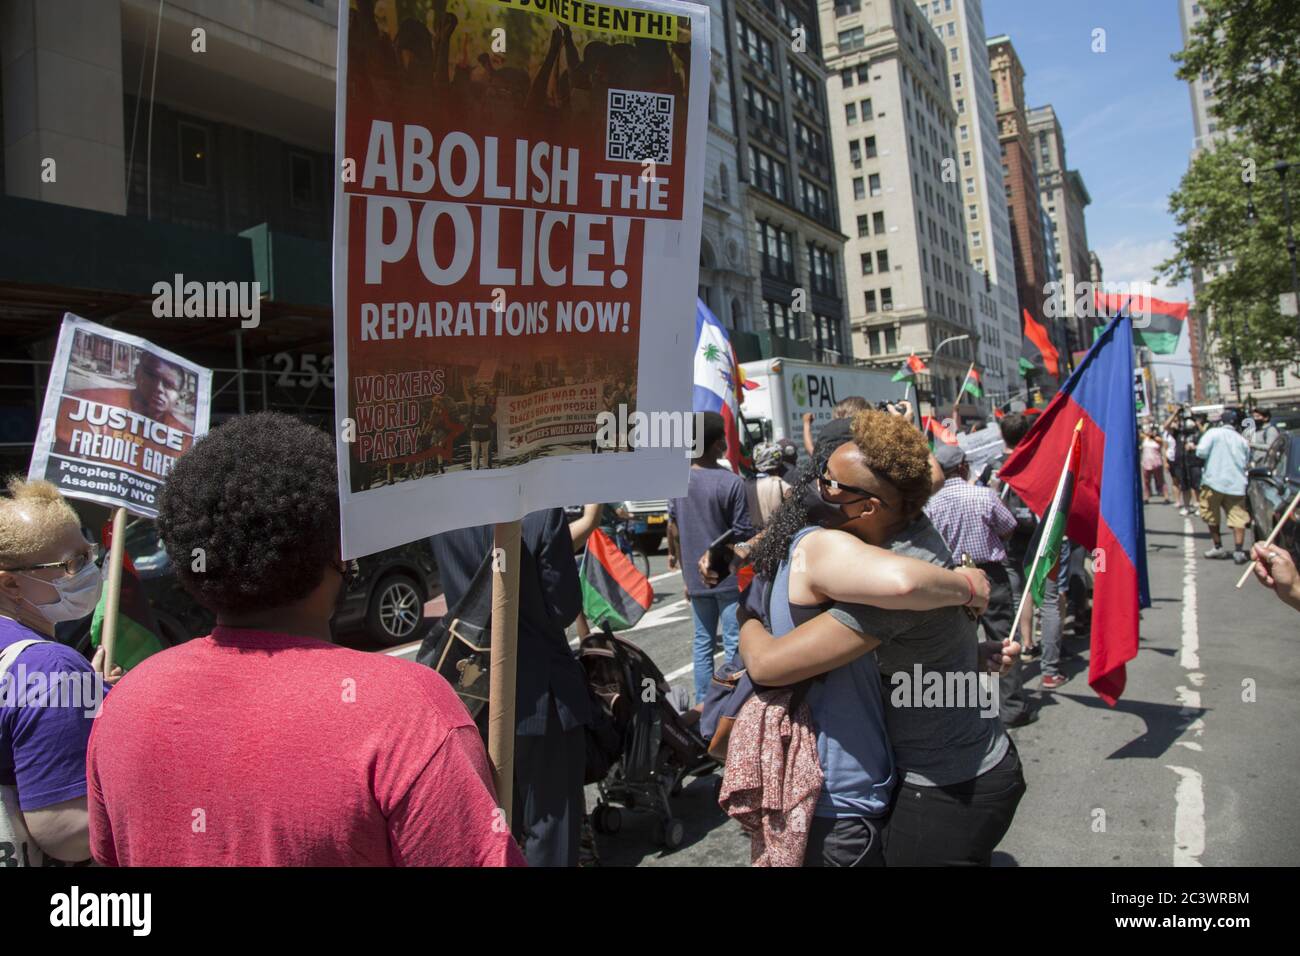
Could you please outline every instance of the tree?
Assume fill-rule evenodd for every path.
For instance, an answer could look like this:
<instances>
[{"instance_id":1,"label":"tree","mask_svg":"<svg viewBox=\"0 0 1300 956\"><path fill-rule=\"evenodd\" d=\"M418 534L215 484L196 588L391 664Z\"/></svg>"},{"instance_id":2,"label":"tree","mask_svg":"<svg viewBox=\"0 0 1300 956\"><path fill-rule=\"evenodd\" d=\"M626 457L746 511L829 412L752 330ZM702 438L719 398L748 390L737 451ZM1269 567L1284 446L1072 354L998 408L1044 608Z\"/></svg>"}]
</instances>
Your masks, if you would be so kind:
<instances>
[{"instance_id":1,"label":"tree","mask_svg":"<svg viewBox=\"0 0 1300 956\"><path fill-rule=\"evenodd\" d=\"M1173 58L1181 64L1176 75L1187 82L1203 76L1212 83L1215 95L1211 110L1221 129L1234 131L1197 155L1169 201L1178 226L1174 255L1159 267L1160 274L1174 281L1185 280L1198 270L1204 274L1197 305L1211 308L1221 358L1244 366L1294 361L1300 354L1300 331L1295 318L1280 314L1278 296L1292 290L1279 176L1270 168L1277 159L1300 159L1300 0L1202 0L1203 18L1194 26L1188 47ZM1288 175L1294 211L1300 214L1300 166ZM1252 203L1255 221L1247 220L1247 202Z\"/></svg>"},{"instance_id":2,"label":"tree","mask_svg":"<svg viewBox=\"0 0 1300 956\"><path fill-rule=\"evenodd\" d=\"M1300 145L1300 0L1200 0L1203 16L1195 25L1187 48L1172 58L1181 64L1176 76L1189 83L1202 76L1212 81L1215 95L1213 111L1221 126L1238 131L1242 136L1257 144L1268 159L1295 158L1284 155Z\"/></svg>"},{"instance_id":3,"label":"tree","mask_svg":"<svg viewBox=\"0 0 1300 956\"><path fill-rule=\"evenodd\" d=\"M1196 156L1169 203L1178 225L1174 255L1160 266L1160 273L1175 282L1189 278L1194 270L1202 270L1204 283L1198 292L1198 308L1209 307L1214 317L1212 331L1218 336L1223 359L1235 353L1243 366L1291 361L1300 353L1300 336L1295 318L1280 314L1278 296L1291 289L1289 261L1285 245L1285 225L1279 178L1271 169L1255 167L1252 156L1262 151L1244 138L1220 143ZM1255 222L1247 220L1247 202L1254 206ZM1300 176L1291 185L1293 193L1300 193Z\"/></svg>"}]
</instances>

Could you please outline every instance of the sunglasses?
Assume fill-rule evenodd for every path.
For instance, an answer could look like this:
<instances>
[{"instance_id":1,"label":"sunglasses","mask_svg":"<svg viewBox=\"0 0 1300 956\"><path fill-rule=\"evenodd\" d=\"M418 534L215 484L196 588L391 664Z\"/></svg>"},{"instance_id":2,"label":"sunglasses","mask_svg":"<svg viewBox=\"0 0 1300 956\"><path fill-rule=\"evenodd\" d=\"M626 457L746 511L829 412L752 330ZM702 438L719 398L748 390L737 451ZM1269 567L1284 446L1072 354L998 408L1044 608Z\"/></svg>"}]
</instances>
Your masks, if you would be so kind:
<instances>
[{"instance_id":1,"label":"sunglasses","mask_svg":"<svg viewBox=\"0 0 1300 956\"><path fill-rule=\"evenodd\" d=\"M22 572L58 568L62 569L66 576L71 577L81 572L89 564L98 563L100 552L98 545L90 544L87 551L78 553L63 561L20 567L0 569L8 571Z\"/></svg>"},{"instance_id":2,"label":"sunglasses","mask_svg":"<svg viewBox=\"0 0 1300 956\"><path fill-rule=\"evenodd\" d=\"M877 494L866 489L843 483L830 477L828 473L823 473L818 479L819 487L824 497L828 492L856 494L858 497L850 501L837 501L836 504L852 504L871 499L879 501L882 507L892 510L888 502Z\"/></svg>"}]
</instances>

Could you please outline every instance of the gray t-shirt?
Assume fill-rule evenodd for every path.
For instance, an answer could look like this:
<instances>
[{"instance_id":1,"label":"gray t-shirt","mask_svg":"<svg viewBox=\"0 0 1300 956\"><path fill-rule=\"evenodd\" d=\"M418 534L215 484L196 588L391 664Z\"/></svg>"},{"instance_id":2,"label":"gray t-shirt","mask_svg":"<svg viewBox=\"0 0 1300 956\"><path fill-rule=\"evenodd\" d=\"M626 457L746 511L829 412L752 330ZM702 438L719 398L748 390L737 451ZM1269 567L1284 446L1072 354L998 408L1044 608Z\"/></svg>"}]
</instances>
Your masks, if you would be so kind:
<instances>
[{"instance_id":1,"label":"gray t-shirt","mask_svg":"<svg viewBox=\"0 0 1300 956\"><path fill-rule=\"evenodd\" d=\"M927 611L899 611L854 604L836 604L830 612L845 625L882 642L875 652L884 684L886 724L897 765L908 785L943 786L964 782L983 774L1004 758L1010 742L998 716L996 702L978 692L979 676L977 625L960 606ZM953 564L949 550L928 519L923 514L890 542L890 551L950 568ZM996 676L991 675L991 685L997 686Z\"/></svg>"}]
</instances>

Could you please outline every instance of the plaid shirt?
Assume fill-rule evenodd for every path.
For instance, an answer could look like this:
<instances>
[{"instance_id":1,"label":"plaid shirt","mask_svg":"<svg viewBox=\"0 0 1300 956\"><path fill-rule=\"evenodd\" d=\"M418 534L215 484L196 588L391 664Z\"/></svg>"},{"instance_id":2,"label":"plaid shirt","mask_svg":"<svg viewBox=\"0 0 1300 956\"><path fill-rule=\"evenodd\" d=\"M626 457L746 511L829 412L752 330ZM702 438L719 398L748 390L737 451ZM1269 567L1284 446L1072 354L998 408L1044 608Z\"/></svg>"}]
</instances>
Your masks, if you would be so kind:
<instances>
[{"instance_id":1,"label":"plaid shirt","mask_svg":"<svg viewBox=\"0 0 1300 956\"><path fill-rule=\"evenodd\" d=\"M931 522L947 544L956 563L964 552L977 564L1000 563L1006 558L1005 538L1017 528L1016 518L991 489L967 482L958 476L947 480L939 492L933 495L924 509Z\"/></svg>"}]
</instances>

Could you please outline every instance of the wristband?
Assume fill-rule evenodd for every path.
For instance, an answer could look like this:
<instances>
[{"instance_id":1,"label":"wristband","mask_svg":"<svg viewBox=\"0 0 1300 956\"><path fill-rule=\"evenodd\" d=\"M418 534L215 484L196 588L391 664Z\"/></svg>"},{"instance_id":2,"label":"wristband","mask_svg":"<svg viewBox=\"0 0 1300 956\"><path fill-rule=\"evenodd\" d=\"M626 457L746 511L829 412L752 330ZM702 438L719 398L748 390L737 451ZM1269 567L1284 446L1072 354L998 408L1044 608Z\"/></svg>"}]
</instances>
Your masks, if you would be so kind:
<instances>
[{"instance_id":1,"label":"wristband","mask_svg":"<svg viewBox=\"0 0 1300 956\"><path fill-rule=\"evenodd\" d=\"M972 581L968 576L962 575L963 580L967 583L969 590L969 595L968 600L962 605L968 607L975 601L976 594Z\"/></svg>"}]
</instances>

